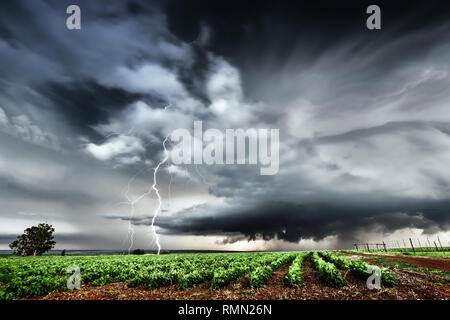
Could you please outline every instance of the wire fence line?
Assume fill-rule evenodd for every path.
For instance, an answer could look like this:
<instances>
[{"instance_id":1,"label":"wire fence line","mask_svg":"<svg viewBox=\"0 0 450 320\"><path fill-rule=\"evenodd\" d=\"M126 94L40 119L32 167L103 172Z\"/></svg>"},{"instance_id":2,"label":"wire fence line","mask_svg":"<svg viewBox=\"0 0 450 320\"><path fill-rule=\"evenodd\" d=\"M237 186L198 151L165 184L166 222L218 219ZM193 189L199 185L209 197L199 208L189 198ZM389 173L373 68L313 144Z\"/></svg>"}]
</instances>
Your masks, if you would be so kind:
<instances>
[{"instance_id":1,"label":"wire fence line","mask_svg":"<svg viewBox=\"0 0 450 320\"><path fill-rule=\"evenodd\" d=\"M384 252L393 251L410 251L415 252L446 251L450 251L450 242L446 241L444 244L438 236L436 239L424 238L412 238L396 240L383 240L378 243L354 243L354 246L357 251L386 251Z\"/></svg>"}]
</instances>

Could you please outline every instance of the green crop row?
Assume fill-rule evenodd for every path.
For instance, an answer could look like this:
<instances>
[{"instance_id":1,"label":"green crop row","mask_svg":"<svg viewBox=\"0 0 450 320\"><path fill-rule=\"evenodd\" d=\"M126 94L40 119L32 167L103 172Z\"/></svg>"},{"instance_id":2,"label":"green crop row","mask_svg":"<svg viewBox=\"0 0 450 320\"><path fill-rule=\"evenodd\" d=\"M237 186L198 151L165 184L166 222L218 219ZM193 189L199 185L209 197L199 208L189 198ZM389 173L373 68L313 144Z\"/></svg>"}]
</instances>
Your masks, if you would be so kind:
<instances>
[{"instance_id":1,"label":"green crop row","mask_svg":"<svg viewBox=\"0 0 450 320\"><path fill-rule=\"evenodd\" d=\"M365 262L361 260L349 260L345 258L334 255L329 252L321 252L320 255L327 261L334 264L339 268L345 270L350 270L353 274L362 279L366 279L372 275L374 269L378 268L378 267L370 265ZM385 268L380 268L381 276L381 285L388 287L393 286L396 282L396 278Z\"/></svg>"},{"instance_id":2,"label":"green crop row","mask_svg":"<svg viewBox=\"0 0 450 320\"><path fill-rule=\"evenodd\" d=\"M249 278L249 286L252 288L257 288L263 286L272 275L275 270L285 265L293 260L296 256L296 254L285 254L274 260L270 261L268 265L259 266L254 269Z\"/></svg>"},{"instance_id":3,"label":"green crop row","mask_svg":"<svg viewBox=\"0 0 450 320\"><path fill-rule=\"evenodd\" d=\"M373 270L379 267L373 266L372 266L361 260L353 260L351 263L350 267L350 271L357 276L362 279L366 279L370 276L371 276L373 272L368 270ZM390 287L396 284L396 278L385 268L381 268L380 270L381 274L381 283L383 286Z\"/></svg>"},{"instance_id":4,"label":"green crop row","mask_svg":"<svg viewBox=\"0 0 450 320\"><path fill-rule=\"evenodd\" d=\"M303 266L304 262L306 259L310 254L310 252L304 252L299 254L298 254L289 269L285 279L291 287L298 287L302 285L303 281Z\"/></svg>"},{"instance_id":5,"label":"green crop row","mask_svg":"<svg viewBox=\"0 0 450 320\"><path fill-rule=\"evenodd\" d=\"M268 266L261 266L256 268L251 274L249 278L249 284L251 288L256 288L260 287L266 283L268 279L273 275L274 269L270 266L266 265Z\"/></svg>"},{"instance_id":6,"label":"green crop row","mask_svg":"<svg viewBox=\"0 0 450 320\"><path fill-rule=\"evenodd\" d=\"M294 259L295 254L291 253L270 253L254 259L243 262L238 262L231 264L227 269L220 269L215 272L212 280L211 287L213 289L218 289L223 287L229 283L235 281L239 278L249 273L251 273L249 280L250 287L254 288L262 286L270 277L274 270Z\"/></svg>"},{"instance_id":7,"label":"green crop row","mask_svg":"<svg viewBox=\"0 0 450 320\"><path fill-rule=\"evenodd\" d=\"M218 289L223 287L229 283L235 281L249 272L251 267L249 265L242 263L233 263L226 270L225 268L216 270L214 274L211 285L211 289Z\"/></svg>"},{"instance_id":8,"label":"green crop row","mask_svg":"<svg viewBox=\"0 0 450 320\"><path fill-rule=\"evenodd\" d=\"M351 262L348 260L342 257L334 255L332 253L325 251L321 251L320 254L324 260L325 260L332 263L340 269L345 270L350 270Z\"/></svg>"},{"instance_id":9,"label":"green crop row","mask_svg":"<svg viewBox=\"0 0 450 320\"><path fill-rule=\"evenodd\" d=\"M313 265L318 271L320 278L328 284L335 287L342 287L346 282L340 271L336 267L333 263L327 262L319 256L318 252L314 252L312 256Z\"/></svg>"}]
</instances>

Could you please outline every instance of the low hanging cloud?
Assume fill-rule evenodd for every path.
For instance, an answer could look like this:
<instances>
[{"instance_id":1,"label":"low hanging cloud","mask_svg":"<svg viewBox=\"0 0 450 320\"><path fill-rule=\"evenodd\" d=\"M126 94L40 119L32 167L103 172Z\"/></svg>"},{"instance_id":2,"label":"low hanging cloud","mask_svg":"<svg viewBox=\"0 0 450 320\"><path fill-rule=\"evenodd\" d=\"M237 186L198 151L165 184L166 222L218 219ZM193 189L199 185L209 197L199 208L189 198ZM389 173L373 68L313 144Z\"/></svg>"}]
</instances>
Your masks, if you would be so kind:
<instances>
[{"instance_id":1,"label":"low hanging cloud","mask_svg":"<svg viewBox=\"0 0 450 320\"><path fill-rule=\"evenodd\" d=\"M422 229L425 234L433 234L440 231L447 231L450 225L450 217L446 214L450 208L449 202L438 205L434 203L408 204L409 210L405 211L397 211L400 207L405 210L405 205L389 204L391 205L373 204L370 209L363 205L336 205L313 204L304 205L292 203L267 202L251 208L239 210L231 205L222 209L221 213L212 214L207 212L214 212L211 207L205 206L188 209L169 219L160 218L158 225L163 228L165 233L173 234L220 235L227 236L226 242L231 243L243 240L255 240L259 237L265 240L276 239L297 243L301 240L309 240L320 241L330 236L336 236L339 242L355 241L362 232L376 230L381 236L405 228L413 228Z\"/></svg>"}]
</instances>

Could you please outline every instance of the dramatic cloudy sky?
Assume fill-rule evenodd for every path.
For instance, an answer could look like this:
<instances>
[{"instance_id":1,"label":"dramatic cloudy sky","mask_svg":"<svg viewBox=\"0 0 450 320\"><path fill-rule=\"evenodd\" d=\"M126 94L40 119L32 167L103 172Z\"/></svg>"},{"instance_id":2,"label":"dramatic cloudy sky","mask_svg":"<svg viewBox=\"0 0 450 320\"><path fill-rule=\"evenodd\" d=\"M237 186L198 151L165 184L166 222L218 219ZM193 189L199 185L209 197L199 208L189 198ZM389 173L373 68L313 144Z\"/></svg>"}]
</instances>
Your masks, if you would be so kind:
<instances>
[{"instance_id":1,"label":"dramatic cloudy sky","mask_svg":"<svg viewBox=\"0 0 450 320\"><path fill-rule=\"evenodd\" d=\"M280 130L280 169L277 175L261 176L257 165L164 165L157 176L163 202L156 224L163 249L218 249L233 250L327 248L352 247L352 243L439 237L446 244L450 239L450 10L447 1L377 1L382 11L382 30L369 31L365 26L369 1L294 1L247 1L148 1L100 1L32 0L0 2L0 249L4 249L25 227L45 221L56 227L57 249L99 249L156 248L150 225L157 202L155 194L148 192L153 182L153 169L163 157L162 140L177 127L192 130L194 120L203 120L204 128L274 128ZM77 3L82 11L81 30L66 29L66 7Z\"/></svg>"}]
</instances>

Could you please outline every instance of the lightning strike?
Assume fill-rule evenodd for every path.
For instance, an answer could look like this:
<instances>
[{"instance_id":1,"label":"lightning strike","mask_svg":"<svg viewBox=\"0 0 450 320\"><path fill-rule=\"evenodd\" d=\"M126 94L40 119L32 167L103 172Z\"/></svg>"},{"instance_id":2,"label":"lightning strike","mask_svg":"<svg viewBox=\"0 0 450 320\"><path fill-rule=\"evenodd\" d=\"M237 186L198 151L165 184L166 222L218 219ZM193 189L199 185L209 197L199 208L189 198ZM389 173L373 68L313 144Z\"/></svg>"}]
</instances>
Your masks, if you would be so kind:
<instances>
[{"instance_id":1,"label":"lightning strike","mask_svg":"<svg viewBox=\"0 0 450 320\"><path fill-rule=\"evenodd\" d=\"M166 146L170 136L170 134L165 137L162 144L164 151L164 157L153 170L153 183L149 189L145 192L134 199L130 195L131 189L131 185L138 175L142 173L146 168L145 167L138 171L128 182L124 195L127 200L118 204L119 205L124 204L130 206L127 237L130 243L128 250L128 254L131 254L131 250L134 244L134 230L132 222L136 210L135 206L140 200L149 195L154 191L158 200L158 205L153 214L151 225L153 236L158 249L157 253L159 256L161 249L161 245L159 240L159 236L156 229L155 222L162 208L162 199L157 182L157 175L161 167L166 164L169 158L169 153ZM207 182L205 178L199 170L196 164L195 169L202 182L211 188L211 183ZM171 187L173 178L169 168L168 170L170 176L169 189L169 196L171 199ZM185 173L191 182L192 183L188 168L184 164Z\"/></svg>"},{"instance_id":2,"label":"lightning strike","mask_svg":"<svg viewBox=\"0 0 450 320\"><path fill-rule=\"evenodd\" d=\"M168 134L163 142L163 146L165 155L163 159L158 164L154 169L153 176L153 184L150 190L154 190L156 195L158 199L158 206L155 211L153 216L151 225L156 244L157 244L158 250L157 254L159 255L161 250L161 248L158 235L154 224L157 217L161 209L162 204L162 200L160 195L159 190L157 187L157 174L160 167L162 165L168 161L169 155L165 145L169 137L169 135Z\"/></svg>"}]
</instances>

